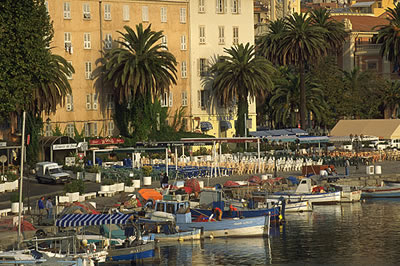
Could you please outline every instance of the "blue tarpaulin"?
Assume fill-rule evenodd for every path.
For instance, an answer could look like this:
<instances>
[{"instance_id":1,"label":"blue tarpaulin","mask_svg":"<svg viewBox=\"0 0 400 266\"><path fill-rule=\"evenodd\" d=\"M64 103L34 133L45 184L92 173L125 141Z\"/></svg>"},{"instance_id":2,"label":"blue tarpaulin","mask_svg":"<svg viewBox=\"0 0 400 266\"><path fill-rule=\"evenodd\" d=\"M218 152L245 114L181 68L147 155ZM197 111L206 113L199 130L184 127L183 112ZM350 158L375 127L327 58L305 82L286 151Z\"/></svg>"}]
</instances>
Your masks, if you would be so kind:
<instances>
[{"instance_id":1,"label":"blue tarpaulin","mask_svg":"<svg viewBox=\"0 0 400 266\"><path fill-rule=\"evenodd\" d=\"M69 214L65 215L61 218L56 221L56 226L60 227L64 227L87 226L99 225L110 224L125 224L132 214L126 214L119 213L115 214Z\"/></svg>"}]
</instances>

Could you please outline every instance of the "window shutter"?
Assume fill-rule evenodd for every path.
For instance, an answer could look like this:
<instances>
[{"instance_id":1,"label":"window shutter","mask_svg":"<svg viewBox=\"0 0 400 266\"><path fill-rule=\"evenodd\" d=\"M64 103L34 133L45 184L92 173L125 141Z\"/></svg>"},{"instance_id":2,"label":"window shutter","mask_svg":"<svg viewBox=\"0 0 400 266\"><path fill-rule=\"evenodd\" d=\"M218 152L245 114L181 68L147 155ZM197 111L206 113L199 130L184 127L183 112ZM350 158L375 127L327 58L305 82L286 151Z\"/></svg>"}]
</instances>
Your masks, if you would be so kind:
<instances>
[{"instance_id":1,"label":"window shutter","mask_svg":"<svg viewBox=\"0 0 400 266\"><path fill-rule=\"evenodd\" d=\"M231 0L231 13L235 13L236 9L235 11L235 1L237 0Z\"/></svg>"},{"instance_id":2,"label":"window shutter","mask_svg":"<svg viewBox=\"0 0 400 266\"><path fill-rule=\"evenodd\" d=\"M99 135L97 133L97 124L95 121L93 124L92 122L93 128L93 135L95 136Z\"/></svg>"},{"instance_id":3,"label":"window shutter","mask_svg":"<svg viewBox=\"0 0 400 266\"><path fill-rule=\"evenodd\" d=\"M91 95L89 94L87 94L86 101L86 108L87 110L91 110Z\"/></svg>"},{"instance_id":4,"label":"window shutter","mask_svg":"<svg viewBox=\"0 0 400 266\"><path fill-rule=\"evenodd\" d=\"M74 109L74 105L73 102L74 104L73 99L73 95L70 95L71 109L72 112Z\"/></svg>"},{"instance_id":5,"label":"window shutter","mask_svg":"<svg viewBox=\"0 0 400 266\"><path fill-rule=\"evenodd\" d=\"M241 12L241 0L237 0L237 13L240 14Z\"/></svg>"},{"instance_id":6,"label":"window shutter","mask_svg":"<svg viewBox=\"0 0 400 266\"><path fill-rule=\"evenodd\" d=\"M201 90L198 90L198 107L201 108Z\"/></svg>"},{"instance_id":7,"label":"window shutter","mask_svg":"<svg viewBox=\"0 0 400 266\"><path fill-rule=\"evenodd\" d=\"M173 105L173 93L171 92L169 92L169 107L172 107Z\"/></svg>"},{"instance_id":8,"label":"window shutter","mask_svg":"<svg viewBox=\"0 0 400 266\"><path fill-rule=\"evenodd\" d=\"M219 0L215 0L216 2L216 13L219 13L219 7L218 9Z\"/></svg>"},{"instance_id":9,"label":"window shutter","mask_svg":"<svg viewBox=\"0 0 400 266\"><path fill-rule=\"evenodd\" d=\"M98 102L98 97L97 93L95 93L91 96L93 96L92 106L93 110L97 110Z\"/></svg>"},{"instance_id":10,"label":"window shutter","mask_svg":"<svg viewBox=\"0 0 400 266\"><path fill-rule=\"evenodd\" d=\"M197 59L197 64L198 76L201 76L200 61L200 59Z\"/></svg>"},{"instance_id":11,"label":"window shutter","mask_svg":"<svg viewBox=\"0 0 400 266\"><path fill-rule=\"evenodd\" d=\"M85 136L88 137L89 137L89 132L90 134L89 129L89 124L87 123L84 124Z\"/></svg>"},{"instance_id":12,"label":"window shutter","mask_svg":"<svg viewBox=\"0 0 400 266\"><path fill-rule=\"evenodd\" d=\"M224 5L223 9L224 7L224 13L227 13L227 1L229 0L223 0L223 5Z\"/></svg>"}]
</instances>

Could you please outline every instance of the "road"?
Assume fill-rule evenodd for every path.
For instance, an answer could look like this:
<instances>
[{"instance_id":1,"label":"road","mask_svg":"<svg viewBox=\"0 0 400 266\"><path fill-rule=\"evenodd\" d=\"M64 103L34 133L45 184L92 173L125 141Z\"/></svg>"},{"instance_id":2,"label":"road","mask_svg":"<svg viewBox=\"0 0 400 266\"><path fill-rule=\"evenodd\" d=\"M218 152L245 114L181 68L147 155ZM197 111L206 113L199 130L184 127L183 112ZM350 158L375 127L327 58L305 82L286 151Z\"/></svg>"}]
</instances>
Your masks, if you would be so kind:
<instances>
[{"instance_id":1,"label":"road","mask_svg":"<svg viewBox=\"0 0 400 266\"><path fill-rule=\"evenodd\" d=\"M64 193L64 184L39 184L34 177L24 177L23 183L23 187L24 203L26 207L29 201L31 207L36 207L37 200L42 196L48 197L49 196L53 198L57 195L60 195ZM18 193L18 191L12 192L0 193L0 209L10 208L11 205L10 198L12 194ZM85 182L85 192L92 192L100 190L100 184L89 182Z\"/></svg>"}]
</instances>

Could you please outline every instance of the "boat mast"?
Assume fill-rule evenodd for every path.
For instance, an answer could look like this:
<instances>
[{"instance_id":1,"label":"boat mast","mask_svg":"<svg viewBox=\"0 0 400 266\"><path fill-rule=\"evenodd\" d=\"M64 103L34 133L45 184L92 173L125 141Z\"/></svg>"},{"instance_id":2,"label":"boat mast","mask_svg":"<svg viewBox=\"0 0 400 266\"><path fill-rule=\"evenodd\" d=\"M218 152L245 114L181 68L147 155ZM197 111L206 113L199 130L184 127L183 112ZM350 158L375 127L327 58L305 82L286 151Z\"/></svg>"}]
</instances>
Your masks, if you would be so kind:
<instances>
[{"instance_id":1,"label":"boat mast","mask_svg":"<svg viewBox=\"0 0 400 266\"><path fill-rule=\"evenodd\" d=\"M22 219L21 221L22 207L22 195L23 189L22 191L23 179L23 171L24 163L25 137L25 127L26 113L24 110L23 115L22 135L21 142L21 159L20 174L19 193L19 203L18 222L18 249L20 248L21 238L21 227Z\"/></svg>"}]
</instances>

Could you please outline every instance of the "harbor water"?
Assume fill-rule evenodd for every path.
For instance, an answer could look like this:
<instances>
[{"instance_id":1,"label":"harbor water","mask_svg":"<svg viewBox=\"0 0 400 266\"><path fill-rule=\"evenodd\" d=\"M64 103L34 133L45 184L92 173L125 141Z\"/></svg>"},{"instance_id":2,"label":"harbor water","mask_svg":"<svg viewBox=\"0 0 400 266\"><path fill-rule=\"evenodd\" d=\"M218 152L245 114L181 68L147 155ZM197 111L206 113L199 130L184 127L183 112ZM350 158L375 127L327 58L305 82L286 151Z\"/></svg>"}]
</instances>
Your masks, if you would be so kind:
<instances>
[{"instance_id":1,"label":"harbor water","mask_svg":"<svg viewBox=\"0 0 400 266\"><path fill-rule=\"evenodd\" d=\"M287 214L287 224L272 229L270 238L208 239L201 241L160 244L159 248L160 262L156 265L234 265L303 264L368 265L394 265L400 262L400 204L400 200L369 200L359 203L324 206L315 206L313 213L303 213Z\"/></svg>"}]
</instances>

